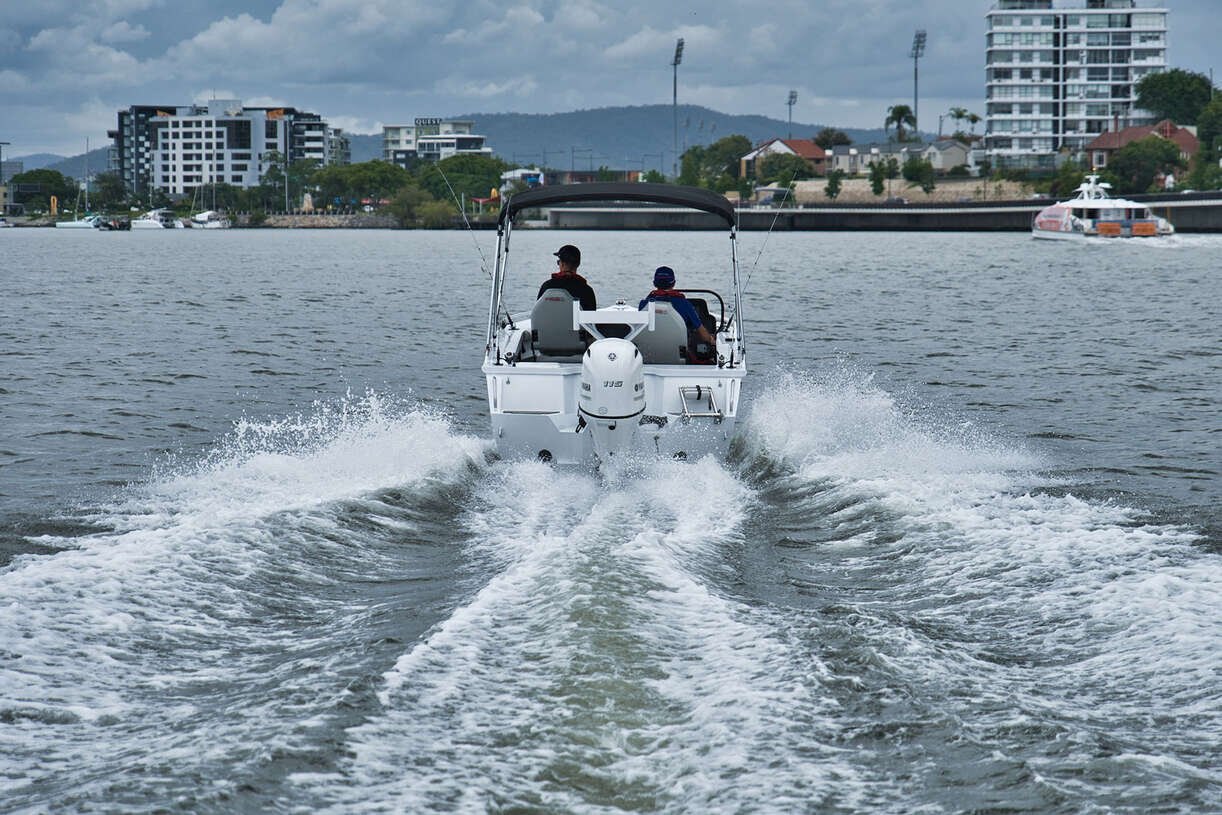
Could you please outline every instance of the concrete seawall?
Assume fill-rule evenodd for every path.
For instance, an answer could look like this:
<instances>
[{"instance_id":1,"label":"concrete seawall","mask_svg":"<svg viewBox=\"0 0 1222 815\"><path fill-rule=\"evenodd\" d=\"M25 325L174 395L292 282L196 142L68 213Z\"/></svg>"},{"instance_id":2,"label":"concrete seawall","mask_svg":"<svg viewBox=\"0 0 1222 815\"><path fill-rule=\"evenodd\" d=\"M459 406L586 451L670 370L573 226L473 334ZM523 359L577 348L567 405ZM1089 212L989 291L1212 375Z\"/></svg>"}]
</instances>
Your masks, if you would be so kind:
<instances>
[{"instance_id":1,"label":"concrete seawall","mask_svg":"<svg viewBox=\"0 0 1222 815\"><path fill-rule=\"evenodd\" d=\"M839 206L832 205L795 208L747 208L738 210L742 231L824 231L828 230L869 231L1029 231L1035 214L1052 202L1048 200L1033 201L959 204L951 206L921 204L905 205ZM684 209L635 207L575 207L552 207L548 214L548 226L553 228L595 230L719 230L725 227L716 216ZM1222 194L1199 194L1192 196L1134 196L1133 200L1143 201L1158 215L1171 221L1179 232L1222 233Z\"/></svg>"}]
</instances>

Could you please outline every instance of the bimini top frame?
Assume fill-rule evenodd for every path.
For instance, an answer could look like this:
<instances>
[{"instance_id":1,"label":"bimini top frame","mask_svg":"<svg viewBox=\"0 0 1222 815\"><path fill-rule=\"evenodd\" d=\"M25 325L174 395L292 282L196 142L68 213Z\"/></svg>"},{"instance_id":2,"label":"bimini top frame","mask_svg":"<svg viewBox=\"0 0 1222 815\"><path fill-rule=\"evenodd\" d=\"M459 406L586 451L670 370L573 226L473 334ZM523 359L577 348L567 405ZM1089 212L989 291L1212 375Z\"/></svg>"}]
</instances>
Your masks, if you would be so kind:
<instances>
[{"instance_id":1,"label":"bimini top frame","mask_svg":"<svg viewBox=\"0 0 1222 815\"><path fill-rule=\"evenodd\" d=\"M538 187L513 196L505 202L499 214L498 227L504 227L505 223L522 210L559 203L627 201L666 204L691 208L714 214L726 221L728 227L736 227L737 214L730 202L723 196L706 189L655 183L589 183Z\"/></svg>"},{"instance_id":2,"label":"bimini top frame","mask_svg":"<svg viewBox=\"0 0 1222 815\"><path fill-rule=\"evenodd\" d=\"M498 352L497 336L501 327L500 316L504 311L506 325L513 325L508 310L504 308L503 297L513 216L526 209L562 203L593 202L642 202L685 207L713 214L725 222L730 232L732 269L733 305L731 323L735 323L735 352L731 358L740 365L745 355L742 327L742 285L737 254L737 213L733 206L724 196L703 188L651 183L591 183L540 187L514 195L503 203L498 220L497 245L486 339L486 362L497 365L503 364Z\"/></svg>"}]
</instances>

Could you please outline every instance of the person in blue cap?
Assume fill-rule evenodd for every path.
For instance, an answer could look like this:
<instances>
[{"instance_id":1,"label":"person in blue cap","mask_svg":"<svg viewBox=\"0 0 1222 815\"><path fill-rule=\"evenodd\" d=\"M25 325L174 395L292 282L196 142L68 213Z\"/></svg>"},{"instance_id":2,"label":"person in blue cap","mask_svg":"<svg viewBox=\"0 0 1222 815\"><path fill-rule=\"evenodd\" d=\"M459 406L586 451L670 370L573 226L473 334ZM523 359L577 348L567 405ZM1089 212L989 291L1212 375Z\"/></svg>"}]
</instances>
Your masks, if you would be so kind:
<instances>
[{"instance_id":1,"label":"person in blue cap","mask_svg":"<svg viewBox=\"0 0 1222 815\"><path fill-rule=\"evenodd\" d=\"M574 299L580 301L581 309L589 311L597 309L595 292L585 279L577 273L581 260L581 252L575 245L564 245L556 253L558 270L540 286L537 298L541 298L547 289L562 289L570 293Z\"/></svg>"},{"instance_id":2,"label":"person in blue cap","mask_svg":"<svg viewBox=\"0 0 1222 815\"><path fill-rule=\"evenodd\" d=\"M648 302L655 301L668 302L687 325L689 336L711 349L714 345L714 339L703 323L695 307L688 301L683 293L674 289L676 278L674 270L667 266L660 266L655 271L653 278L654 289L639 305L639 310L646 310Z\"/></svg>"}]
</instances>

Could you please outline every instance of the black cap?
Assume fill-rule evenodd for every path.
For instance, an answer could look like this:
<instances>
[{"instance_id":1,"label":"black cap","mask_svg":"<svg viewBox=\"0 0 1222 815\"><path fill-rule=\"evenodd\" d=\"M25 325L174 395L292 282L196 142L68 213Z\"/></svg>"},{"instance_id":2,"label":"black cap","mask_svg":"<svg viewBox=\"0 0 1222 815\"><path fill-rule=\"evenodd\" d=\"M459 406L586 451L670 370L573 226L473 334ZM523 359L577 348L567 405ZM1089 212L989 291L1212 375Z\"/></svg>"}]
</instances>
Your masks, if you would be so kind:
<instances>
[{"instance_id":1,"label":"black cap","mask_svg":"<svg viewBox=\"0 0 1222 815\"><path fill-rule=\"evenodd\" d=\"M554 254L558 259L576 268L580 265L581 259L581 254L579 249L573 245L564 245Z\"/></svg>"}]
</instances>

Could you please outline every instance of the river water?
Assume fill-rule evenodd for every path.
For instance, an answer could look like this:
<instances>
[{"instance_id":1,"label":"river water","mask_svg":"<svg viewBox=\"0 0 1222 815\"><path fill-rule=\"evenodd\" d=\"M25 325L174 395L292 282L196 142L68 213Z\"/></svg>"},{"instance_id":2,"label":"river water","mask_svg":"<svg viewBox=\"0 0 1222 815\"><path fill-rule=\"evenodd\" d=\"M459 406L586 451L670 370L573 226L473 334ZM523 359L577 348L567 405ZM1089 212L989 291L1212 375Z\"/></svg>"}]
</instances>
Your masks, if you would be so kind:
<instances>
[{"instance_id":1,"label":"river water","mask_svg":"<svg viewBox=\"0 0 1222 815\"><path fill-rule=\"evenodd\" d=\"M452 232L234 231L82 234L30 229L0 232L0 812L161 812L1217 812L1222 795L1222 273L1222 237L1179 236L1165 243L1042 244L1016 234L744 234L741 255L751 274L745 324L752 367L741 434L727 460L662 461L623 481L493 456L479 365L493 235ZM673 265L682 285L723 287L727 242L719 233L517 232L510 292L525 308L560 243L577 243L601 300L642 297L654 265Z\"/></svg>"}]
</instances>

